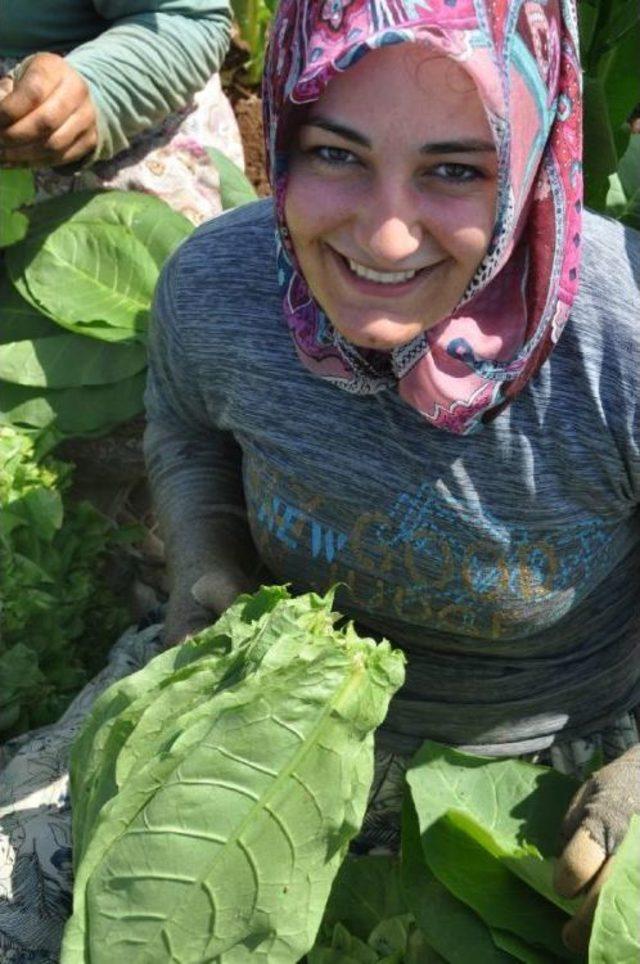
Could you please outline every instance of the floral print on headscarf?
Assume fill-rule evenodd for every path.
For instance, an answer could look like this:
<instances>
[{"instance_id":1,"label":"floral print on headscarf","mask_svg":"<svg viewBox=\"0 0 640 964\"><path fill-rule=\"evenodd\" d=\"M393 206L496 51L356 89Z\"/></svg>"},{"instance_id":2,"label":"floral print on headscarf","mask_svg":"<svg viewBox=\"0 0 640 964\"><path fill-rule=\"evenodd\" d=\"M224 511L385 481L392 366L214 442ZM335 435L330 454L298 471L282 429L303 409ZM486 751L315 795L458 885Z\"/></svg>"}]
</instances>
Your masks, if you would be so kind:
<instances>
[{"instance_id":1,"label":"floral print on headscarf","mask_svg":"<svg viewBox=\"0 0 640 964\"><path fill-rule=\"evenodd\" d=\"M272 30L263 85L265 129L270 176L275 198L278 251L278 280L283 292L285 314L298 354L307 369L348 391L365 395L396 387L401 397L434 425L462 435L474 431L511 401L540 368L560 336L576 294L581 240L582 176L581 160L582 108L575 0L281 0ZM495 224L488 251L455 311L406 345L387 352L359 349L341 337L314 299L299 268L286 223L284 208L287 184L287 149L298 106L317 101L330 81L375 48L403 42L421 43L455 60L472 77L484 104L498 151L499 179Z\"/></svg>"}]
</instances>

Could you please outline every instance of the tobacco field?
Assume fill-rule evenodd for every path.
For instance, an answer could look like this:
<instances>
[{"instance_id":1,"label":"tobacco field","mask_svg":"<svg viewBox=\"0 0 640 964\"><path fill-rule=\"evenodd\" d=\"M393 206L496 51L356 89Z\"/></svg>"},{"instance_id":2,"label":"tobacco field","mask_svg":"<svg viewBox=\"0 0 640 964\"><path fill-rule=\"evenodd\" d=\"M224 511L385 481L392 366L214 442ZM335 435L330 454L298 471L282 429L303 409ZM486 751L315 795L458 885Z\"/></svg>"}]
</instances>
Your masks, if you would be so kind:
<instances>
[{"instance_id":1,"label":"tobacco field","mask_svg":"<svg viewBox=\"0 0 640 964\"><path fill-rule=\"evenodd\" d=\"M387 644L360 639L331 613L332 596L291 599L283 588L270 587L233 605L218 622L178 651L169 651L100 697L74 750L74 828L76 879L74 914L65 936L62 964L107 963L115 947L126 964L265 961L274 964L439 964L527 964L588 959L569 955L559 935L574 906L554 895L551 878L557 830L576 783L561 774L518 761L486 761L428 742L414 758L408 771L400 856L347 854L362 820L371 778L373 735L403 677L403 658ZM108 649L137 613L122 588L153 567L158 601L165 599L161 548L147 504L141 507L125 484L110 501L99 486L78 486L75 454L140 424L146 369L146 337L155 282L166 259L192 231L190 222L153 197L131 193L78 193L35 204L34 176L26 169L0 170L0 742L54 721L105 662ZM640 230L640 13L636 0L581 0L580 10L585 92L585 183L586 205ZM599 902L588 958L590 964L629 964L640 961L640 817L634 819ZM273 0L236 0L235 60L224 77L243 96L256 96ZM254 199L254 185L221 154L213 152L226 209ZM225 786L214 787L225 826L212 826L198 794L212 769L225 772ZM151 844L153 827L163 839L172 833L172 866L163 865L163 848ZM156 867L147 880L133 856L142 845ZM316 768L327 774L323 786L313 783Z\"/></svg>"}]
</instances>

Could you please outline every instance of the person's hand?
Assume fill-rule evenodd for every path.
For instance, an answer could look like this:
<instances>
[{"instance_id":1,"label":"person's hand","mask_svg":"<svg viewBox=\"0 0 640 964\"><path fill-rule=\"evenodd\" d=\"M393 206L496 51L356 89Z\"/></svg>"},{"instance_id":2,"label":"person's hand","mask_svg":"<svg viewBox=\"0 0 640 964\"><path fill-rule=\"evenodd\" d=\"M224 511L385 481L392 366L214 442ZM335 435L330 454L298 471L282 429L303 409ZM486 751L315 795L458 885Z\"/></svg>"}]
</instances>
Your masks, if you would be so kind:
<instances>
[{"instance_id":1,"label":"person's hand","mask_svg":"<svg viewBox=\"0 0 640 964\"><path fill-rule=\"evenodd\" d=\"M206 572L193 581L193 576L178 580L171 593L162 634L163 645L167 648L182 642L213 623L234 601L240 593L254 592L258 587L259 583L257 579L246 576L240 568L228 567L224 569L211 570Z\"/></svg>"},{"instance_id":2,"label":"person's hand","mask_svg":"<svg viewBox=\"0 0 640 964\"><path fill-rule=\"evenodd\" d=\"M0 165L7 167L19 166L40 167L64 165L79 161L95 148L98 142L97 115L87 84L77 71L62 57L53 53L38 53L24 61L14 72L13 77L5 77L0 82Z\"/></svg>"},{"instance_id":3,"label":"person's hand","mask_svg":"<svg viewBox=\"0 0 640 964\"><path fill-rule=\"evenodd\" d=\"M640 744L625 752L622 756L593 774L581 787L571 803L561 828L561 840L564 846L555 870L554 885L559 894L568 898L585 895L579 910L564 928L563 938L568 948L577 952L586 952L599 893L611 870L613 855L625 836L632 815L640 813Z\"/></svg>"}]
</instances>

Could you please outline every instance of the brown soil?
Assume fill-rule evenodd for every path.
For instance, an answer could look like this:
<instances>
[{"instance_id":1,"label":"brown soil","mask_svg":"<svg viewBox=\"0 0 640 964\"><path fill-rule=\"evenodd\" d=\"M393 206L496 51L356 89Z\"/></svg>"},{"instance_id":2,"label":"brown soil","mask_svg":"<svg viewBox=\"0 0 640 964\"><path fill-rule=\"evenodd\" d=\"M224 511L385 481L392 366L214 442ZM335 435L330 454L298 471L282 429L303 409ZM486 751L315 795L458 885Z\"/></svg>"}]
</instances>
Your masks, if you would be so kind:
<instances>
[{"instance_id":1,"label":"brown soil","mask_svg":"<svg viewBox=\"0 0 640 964\"><path fill-rule=\"evenodd\" d=\"M243 66L247 58L247 53L238 38L234 37L221 74L224 89L234 109L242 139L245 157L245 169L247 176L261 197L267 196L271 193L265 169L265 158L262 119L262 106L258 87L248 85L243 74Z\"/></svg>"},{"instance_id":2,"label":"brown soil","mask_svg":"<svg viewBox=\"0 0 640 964\"><path fill-rule=\"evenodd\" d=\"M265 157L262 128L262 104L260 99L255 93L251 93L239 99L233 104L241 135L245 156L245 169L247 176L261 197L268 196L271 192L265 169Z\"/></svg>"}]
</instances>

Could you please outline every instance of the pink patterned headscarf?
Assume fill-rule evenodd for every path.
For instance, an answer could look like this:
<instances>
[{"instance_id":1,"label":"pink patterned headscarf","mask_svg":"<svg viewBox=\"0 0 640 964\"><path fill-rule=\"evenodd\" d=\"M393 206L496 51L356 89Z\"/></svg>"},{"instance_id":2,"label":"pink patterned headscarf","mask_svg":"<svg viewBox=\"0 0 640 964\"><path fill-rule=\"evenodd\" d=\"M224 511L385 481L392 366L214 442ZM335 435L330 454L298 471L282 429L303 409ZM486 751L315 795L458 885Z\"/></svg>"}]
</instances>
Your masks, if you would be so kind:
<instances>
[{"instance_id":1,"label":"pink patterned headscarf","mask_svg":"<svg viewBox=\"0 0 640 964\"><path fill-rule=\"evenodd\" d=\"M392 387L432 424L458 434L469 434L507 405L540 368L560 336L576 294L581 239L582 179L581 155L582 109L575 0L281 0L272 31L264 77L265 136L276 209L279 282L283 291L285 315L301 360L311 371L346 390L366 395ZM499 178L495 226L487 253L455 311L406 345L384 353L351 345L338 333L314 299L297 264L283 211L287 185L287 150L296 107L316 101L334 76L348 69L374 48L401 42L421 43L455 60L472 77L484 104L498 152Z\"/></svg>"}]
</instances>

